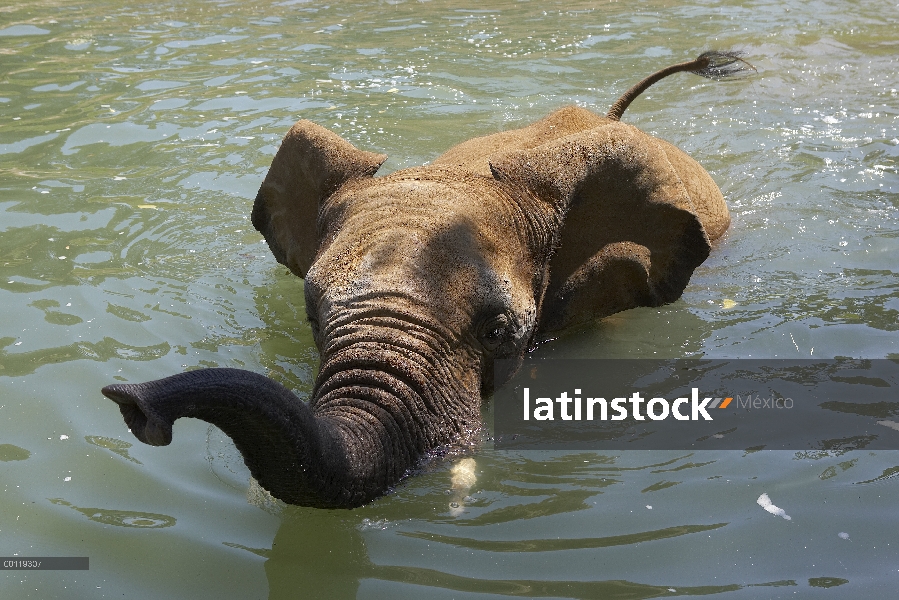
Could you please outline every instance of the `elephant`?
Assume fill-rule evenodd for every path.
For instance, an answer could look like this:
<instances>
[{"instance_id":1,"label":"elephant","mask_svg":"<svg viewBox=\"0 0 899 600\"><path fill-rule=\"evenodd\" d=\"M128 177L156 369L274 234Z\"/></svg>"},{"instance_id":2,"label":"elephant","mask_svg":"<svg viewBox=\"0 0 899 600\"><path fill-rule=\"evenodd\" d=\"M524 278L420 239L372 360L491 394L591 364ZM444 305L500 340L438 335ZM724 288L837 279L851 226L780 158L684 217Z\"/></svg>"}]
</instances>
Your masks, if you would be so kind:
<instances>
[{"instance_id":1,"label":"elephant","mask_svg":"<svg viewBox=\"0 0 899 600\"><path fill-rule=\"evenodd\" d=\"M305 307L322 362L308 404L273 379L250 371L230 368L199 369L144 383L107 385L101 392L116 403L133 434L148 445L169 445L174 421L186 416L212 422L230 436L257 482L285 503L326 508L359 507L390 491L428 459L476 444L481 432L481 398L515 371L494 372L494 361L516 365L535 342L561 330L634 307L663 305L679 298L694 271L709 255L712 243L729 227L730 215L718 186L699 164L678 148L619 121L627 105L651 84L672 73L687 71L717 79L747 72L739 52L712 52L656 72L628 90L604 117L577 106L565 107L524 128L485 135L456 145L428 164L374 177L387 156L362 150L320 125L301 119L287 133L255 198L251 222L262 233L277 261L304 280Z\"/></svg>"}]
</instances>

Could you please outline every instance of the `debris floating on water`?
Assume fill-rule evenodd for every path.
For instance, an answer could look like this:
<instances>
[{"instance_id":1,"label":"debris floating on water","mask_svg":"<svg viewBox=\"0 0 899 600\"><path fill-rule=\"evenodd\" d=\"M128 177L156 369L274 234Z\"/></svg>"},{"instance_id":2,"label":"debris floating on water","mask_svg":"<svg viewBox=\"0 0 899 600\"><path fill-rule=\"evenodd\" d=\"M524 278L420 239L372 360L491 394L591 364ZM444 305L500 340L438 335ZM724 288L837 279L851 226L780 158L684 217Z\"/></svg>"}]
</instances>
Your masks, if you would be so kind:
<instances>
[{"instance_id":1,"label":"debris floating on water","mask_svg":"<svg viewBox=\"0 0 899 600\"><path fill-rule=\"evenodd\" d=\"M464 512L464 508L466 501L462 498L470 498L469 492L477 480L476 467L477 469L476 461L472 458L468 457L462 459L451 468L451 488L448 493L455 498L449 504L450 512L451 516L459 516Z\"/></svg>"},{"instance_id":2,"label":"debris floating on water","mask_svg":"<svg viewBox=\"0 0 899 600\"><path fill-rule=\"evenodd\" d=\"M777 516L780 516L786 520L791 520L791 517L782 509L773 504L767 493L762 493L757 500L757 503L768 512Z\"/></svg>"}]
</instances>

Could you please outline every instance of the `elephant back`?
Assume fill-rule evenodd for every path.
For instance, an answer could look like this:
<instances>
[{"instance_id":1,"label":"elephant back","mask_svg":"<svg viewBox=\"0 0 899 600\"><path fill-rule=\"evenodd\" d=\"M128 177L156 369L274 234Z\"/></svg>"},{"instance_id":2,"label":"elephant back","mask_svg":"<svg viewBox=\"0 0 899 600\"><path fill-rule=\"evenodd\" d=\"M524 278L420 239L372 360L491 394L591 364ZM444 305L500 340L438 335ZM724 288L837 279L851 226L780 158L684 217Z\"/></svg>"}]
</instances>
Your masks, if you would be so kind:
<instances>
[{"instance_id":1,"label":"elephant back","mask_svg":"<svg viewBox=\"0 0 899 600\"><path fill-rule=\"evenodd\" d=\"M526 127L474 138L452 147L433 161L434 165L458 166L488 177L493 177L488 159L498 154L516 150L529 150L558 139L602 125L615 122L608 118L576 106L567 106Z\"/></svg>"}]
</instances>

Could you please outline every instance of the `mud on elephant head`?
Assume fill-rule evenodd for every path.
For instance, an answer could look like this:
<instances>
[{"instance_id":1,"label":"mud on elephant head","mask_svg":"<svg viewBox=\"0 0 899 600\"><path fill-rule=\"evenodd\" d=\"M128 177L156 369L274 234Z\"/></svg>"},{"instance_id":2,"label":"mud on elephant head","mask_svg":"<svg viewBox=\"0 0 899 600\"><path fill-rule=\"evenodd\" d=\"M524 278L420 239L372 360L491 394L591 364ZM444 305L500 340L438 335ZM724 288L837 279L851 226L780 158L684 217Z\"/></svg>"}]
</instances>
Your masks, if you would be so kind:
<instances>
[{"instance_id":1,"label":"mud on elephant head","mask_svg":"<svg viewBox=\"0 0 899 600\"><path fill-rule=\"evenodd\" d=\"M662 305L677 299L730 220L723 196L707 172L681 150L618 120L627 104L658 79L681 70L718 78L743 71L743 62L734 53L706 53L694 61L666 68L632 87L604 118L579 107L566 107L527 127L473 139L453 147L428 165L373 177L386 156L360 150L331 131L308 121L297 122L286 135L256 198L251 221L263 233L276 259L305 280L306 308L323 361L308 405L272 379L238 368L197 370L142 384L115 384L102 392L117 403L133 433L146 444L165 445L171 441L173 421L186 416L213 422L231 437L258 483L284 502L321 507L355 507L380 496L411 472L425 455L448 446L469 444L479 435L481 394L509 373L492 373L495 358L521 358L533 341L552 332L633 307Z\"/></svg>"}]
</instances>

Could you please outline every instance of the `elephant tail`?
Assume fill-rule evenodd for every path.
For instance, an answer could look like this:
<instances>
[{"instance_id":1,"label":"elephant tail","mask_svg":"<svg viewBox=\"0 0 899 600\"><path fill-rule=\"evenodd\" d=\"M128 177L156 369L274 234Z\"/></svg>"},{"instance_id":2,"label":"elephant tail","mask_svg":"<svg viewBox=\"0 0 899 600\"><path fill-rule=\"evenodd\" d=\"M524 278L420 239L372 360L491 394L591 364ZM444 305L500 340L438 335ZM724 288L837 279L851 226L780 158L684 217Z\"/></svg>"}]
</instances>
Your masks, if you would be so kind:
<instances>
[{"instance_id":1,"label":"elephant tail","mask_svg":"<svg viewBox=\"0 0 899 600\"><path fill-rule=\"evenodd\" d=\"M627 90L613 105L607 113L607 117L614 120L619 120L630 103L653 84L670 75L680 72L688 72L708 78L718 80L747 74L751 71L756 71L755 67L742 58L743 53L736 51L706 51L694 60L669 66L647 77Z\"/></svg>"}]
</instances>

